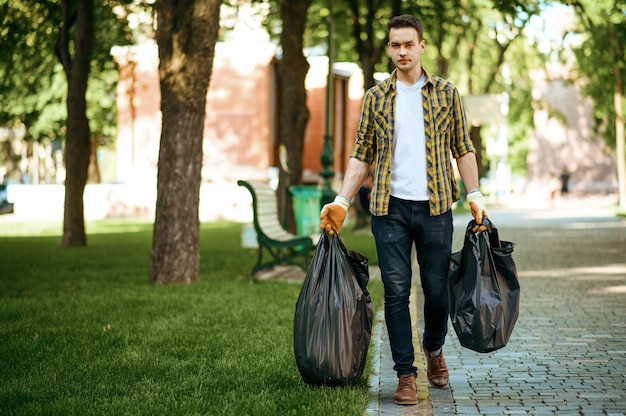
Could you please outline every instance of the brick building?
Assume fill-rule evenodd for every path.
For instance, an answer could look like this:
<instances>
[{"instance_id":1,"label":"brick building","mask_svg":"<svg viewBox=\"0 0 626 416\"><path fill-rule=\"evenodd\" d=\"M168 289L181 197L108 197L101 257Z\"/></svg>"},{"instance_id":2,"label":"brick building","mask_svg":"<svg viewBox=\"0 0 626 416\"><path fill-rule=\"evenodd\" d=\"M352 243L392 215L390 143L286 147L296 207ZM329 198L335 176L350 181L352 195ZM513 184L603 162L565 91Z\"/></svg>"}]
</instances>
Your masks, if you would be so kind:
<instances>
[{"instance_id":1,"label":"brick building","mask_svg":"<svg viewBox=\"0 0 626 416\"><path fill-rule=\"evenodd\" d=\"M231 42L217 44L210 85L208 92L204 136L203 183L267 175L268 169L278 165L280 93L277 81L275 47L269 43ZM125 182L155 180L156 174L161 124L158 69L158 53L156 44L115 49L114 53L120 72L117 94L118 109L117 172L118 180ZM336 64L334 68L334 106L333 129L335 157L334 170L340 175L344 170L353 141L362 99L362 76L356 65ZM309 57L311 66L306 79L307 101L310 117L304 139L303 169L306 182L316 183L322 167L320 159L324 138L328 60L324 57Z\"/></svg>"}]
</instances>

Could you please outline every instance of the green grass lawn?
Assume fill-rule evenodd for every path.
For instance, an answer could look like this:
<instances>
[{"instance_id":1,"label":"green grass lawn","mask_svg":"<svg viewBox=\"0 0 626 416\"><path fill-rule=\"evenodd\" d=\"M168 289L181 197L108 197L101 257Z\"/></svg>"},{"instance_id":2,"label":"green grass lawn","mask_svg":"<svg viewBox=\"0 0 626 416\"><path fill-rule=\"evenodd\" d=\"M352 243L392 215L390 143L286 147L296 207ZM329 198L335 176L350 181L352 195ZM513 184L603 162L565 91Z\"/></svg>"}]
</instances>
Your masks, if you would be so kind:
<instances>
[{"instance_id":1,"label":"green grass lawn","mask_svg":"<svg viewBox=\"0 0 626 416\"><path fill-rule=\"evenodd\" d=\"M201 236L201 278L196 284L160 286L148 283L152 229L151 223L129 220L108 220L87 224L88 248L61 248L60 223L0 223L0 415L361 415L368 404L366 373L358 386L337 389L308 387L300 378L293 354L293 316L301 284L267 281L252 283L245 277L255 262L255 253L240 247L241 224L222 222L203 224ZM347 247L362 252L376 263L374 244L370 233L351 233L347 230L342 236ZM370 284L374 305L382 305L382 285L376 281Z\"/></svg>"}]
</instances>

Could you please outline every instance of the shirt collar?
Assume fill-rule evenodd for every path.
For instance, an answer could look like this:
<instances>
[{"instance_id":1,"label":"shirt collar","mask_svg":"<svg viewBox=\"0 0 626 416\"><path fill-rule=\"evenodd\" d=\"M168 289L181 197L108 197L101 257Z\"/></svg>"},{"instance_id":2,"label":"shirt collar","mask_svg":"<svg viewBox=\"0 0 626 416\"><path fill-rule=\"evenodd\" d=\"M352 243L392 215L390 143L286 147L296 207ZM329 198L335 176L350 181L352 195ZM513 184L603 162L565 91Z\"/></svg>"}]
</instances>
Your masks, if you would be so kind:
<instances>
[{"instance_id":1,"label":"shirt collar","mask_svg":"<svg viewBox=\"0 0 626 416\"><path fill-rule=\"evenodd\" d=\"M385 87L385 93L387 93L392 89L396 90L397 72L397 68L395 68L388 79L387 85ZM426 71L424 67L421 67L423 73L426 79L424 85L428 84L429 83L434 85L433 81L432 76L428 71Z\"/></svg>"}]
</instances>

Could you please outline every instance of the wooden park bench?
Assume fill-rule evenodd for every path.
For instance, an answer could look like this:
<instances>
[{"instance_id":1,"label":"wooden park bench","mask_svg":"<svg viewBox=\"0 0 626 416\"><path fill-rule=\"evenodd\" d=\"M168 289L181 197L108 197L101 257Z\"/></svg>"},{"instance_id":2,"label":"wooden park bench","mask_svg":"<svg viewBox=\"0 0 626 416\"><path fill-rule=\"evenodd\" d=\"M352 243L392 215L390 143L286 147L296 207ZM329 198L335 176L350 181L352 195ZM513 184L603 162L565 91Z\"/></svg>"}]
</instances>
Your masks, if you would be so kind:
<instances>
[{"instance_id":1,"label":"wooden park bench","mask_svg":"<svg viewBox=\"0 0 626 416\"><path fill-rule=\"evenodd\" d=\"M252 181L238 180L238 185L247 188L252 197L253 217L253 222L258 244L258 256L256 264L251 273L252 278L258 271L281 264L287 264L296 265L307 271L315 246L312 236L298 236L287 231L283 228L278 219L278 209L276 193L266 181ZM270 255L270 259L264 262L263 257L264 251Z\"/></svg>"}]
</instances>

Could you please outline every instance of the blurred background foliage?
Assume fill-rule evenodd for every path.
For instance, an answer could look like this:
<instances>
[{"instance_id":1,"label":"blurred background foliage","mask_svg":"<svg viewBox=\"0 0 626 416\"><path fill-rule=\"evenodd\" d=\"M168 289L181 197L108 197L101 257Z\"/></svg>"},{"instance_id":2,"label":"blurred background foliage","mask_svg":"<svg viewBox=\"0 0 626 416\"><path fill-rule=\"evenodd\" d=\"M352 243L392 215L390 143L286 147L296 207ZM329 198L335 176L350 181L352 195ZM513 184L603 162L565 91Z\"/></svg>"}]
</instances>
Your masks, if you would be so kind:
<instances>
[{"instance_id":1,"label":"blurred background foliage","mask_svg":"<svg viewBox=\"0 0 626 416\"><path fill-rule=\"evenodd\" d=\"M615 147L616 127L615 93L624 94L624 82L620 81L626 62L622 45L626 44L626 0L575 1L525 0L420 0L314 0L310 8L304 42L309 55L327 55L331 23L335 43L334 58L335 62L357 62L365 74L365 89L377 81L378 74L390 72L390 62L386 53L386 23L389 17L398 14L414 14L422 20L427 47L422 62L429 71L454 81L462 95L509 93L508 139L509 149L508 160L515 174L525 175L529 139L533 130L533 111L546 106L532 96L532 73L555 63L568 65L570 82L583 82L583 93L592 99L596 133L602 136L611 147ZM55 51L61 17L59 3L53 0L0 0L0 165L10 160L17 169L20 156L7 146L7 139L18 137L27 142L54 143L54 149L62 149L66 112L67 83ZM96 1L95 18L95 38L88 92L88 116L95 146L113 146L116 134L116 84L119 72L110 52L113 46L152 41L154 26L154 1L122 0ZM224 0L222 39L237 18L237 10L251 4L258 6L271 39L277 43L281 30L278 0ZM564 13L567 7L574 10L571 27L555 28L551 17ZM482 162L486 170L489 162L485 157Z\"/></svg>"}]
</instances>

